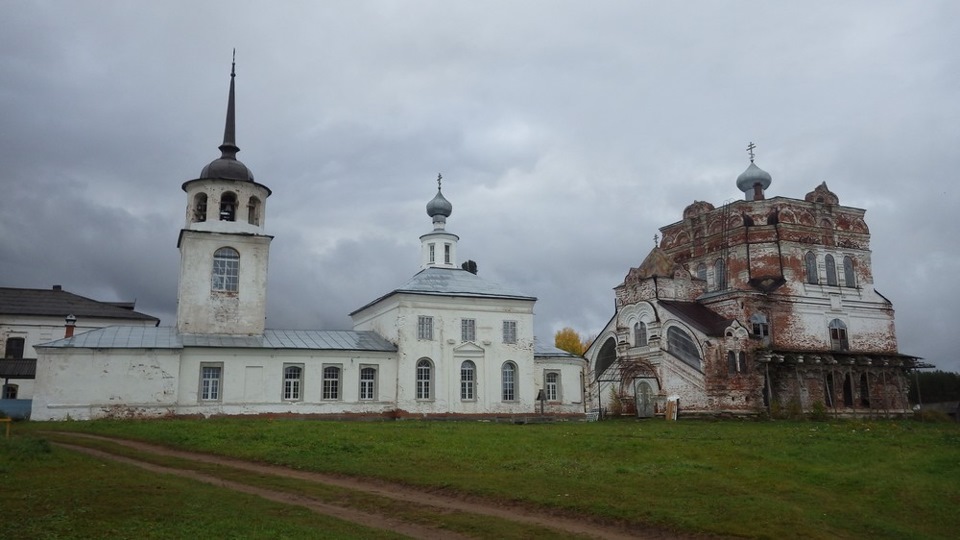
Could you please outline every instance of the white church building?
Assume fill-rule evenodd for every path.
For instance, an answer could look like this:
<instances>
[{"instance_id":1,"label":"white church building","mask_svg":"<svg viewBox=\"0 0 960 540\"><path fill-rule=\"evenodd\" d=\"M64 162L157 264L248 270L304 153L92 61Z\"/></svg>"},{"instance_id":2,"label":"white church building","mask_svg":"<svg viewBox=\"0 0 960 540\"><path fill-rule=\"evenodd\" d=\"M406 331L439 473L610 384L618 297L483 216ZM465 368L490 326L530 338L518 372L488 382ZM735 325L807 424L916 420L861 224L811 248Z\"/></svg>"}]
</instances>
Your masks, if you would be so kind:
<instances>
[{"instance_id":1,"label":"white church building","mask_svg":"<svg viewBox=\"0 0 960 540\"><path fill-rule=\"evenodd\" d=\"M443 196L439 177L437 194L426 206L433 230L421 236L421 270L403 285L352 312L353 331L265 329L270 236L265 229L267 200L271 193L236 156L234 108L235 74L232 70L222 154L182 187L188 196L185 223L177 241L181 256L176 327L110 326L35 346L37 353L36 376L31 418L37 420L194 415L284 414L403 417L480 417L584 414L584 359L535 342L533 332L535 297L483 280L470 262L459 267L456 256L459 237L445 229L453 205Z\"/></svg>"}]
</instances>

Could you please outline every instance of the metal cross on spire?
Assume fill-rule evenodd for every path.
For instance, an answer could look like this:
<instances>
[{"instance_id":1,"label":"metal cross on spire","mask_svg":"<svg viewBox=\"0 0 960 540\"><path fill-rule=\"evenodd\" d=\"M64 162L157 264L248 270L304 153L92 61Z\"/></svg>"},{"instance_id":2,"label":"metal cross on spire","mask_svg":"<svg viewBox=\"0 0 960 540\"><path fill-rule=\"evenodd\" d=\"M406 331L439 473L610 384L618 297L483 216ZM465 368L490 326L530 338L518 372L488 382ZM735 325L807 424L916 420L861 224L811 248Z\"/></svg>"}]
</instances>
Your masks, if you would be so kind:
<instances>
[{"instance_id":1,"label":"metal cross on spire","mask_svg":"<svg viewBox=\"0 0 960 540\"><path fill-rule=\"evenodd\" d=\"M438 173L437 181L438 185L438 191L441 190L442 173Z\"/></svg>"},{"instance_id":2,"label":"metal cross on spire","mask_svg":"<svg viewBox=\"0 0 960 540\"><path fill-rule=\"evenodd\" d=\"M658 234L655 234L653 237L655 247L659 247L659 238Z\"/></svg>"},{"instance_id":3,"label":"metal cross on spire","mask_svg":"<svg viewBox=\"0 0 960 540\"><path fill-rule=\"evenodd\" d=\"M231 77L235 77L235 64L236 50L234 47L233 49L232 63L231 72Z\"/></svg>"},{"instance_id":4,"label":"metal cross on spire","mask_svg":"<svg viewBox=\"0 0 960 540\"><path fill-rule=\"evenodd\" d=\"M749 142L748 146L747 147L748 154L750 158L751 163L753 163L755 158L754 150L756 146L753 142Z\"/></svg>"}]
</instances>

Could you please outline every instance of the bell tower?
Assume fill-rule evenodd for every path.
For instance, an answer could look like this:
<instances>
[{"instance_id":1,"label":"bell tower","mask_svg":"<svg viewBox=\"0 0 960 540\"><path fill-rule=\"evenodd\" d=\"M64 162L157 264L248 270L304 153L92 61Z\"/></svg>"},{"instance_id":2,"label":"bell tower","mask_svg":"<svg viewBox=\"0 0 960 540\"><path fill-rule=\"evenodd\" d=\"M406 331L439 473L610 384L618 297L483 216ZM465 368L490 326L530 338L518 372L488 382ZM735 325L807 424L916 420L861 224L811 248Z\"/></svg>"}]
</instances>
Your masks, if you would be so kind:
<instances>
[{"instance_id":1,"label":"bell tower","mask_svg":"<svg viewBox=\"0 0 960 540\"><path fill-rule=\"evenodd\" d=\"M223 142L219 147L222 155L204 167L198 178L186 181L182 186L187 195L185 224L179 235L178 245L181 255L178 296L177 329L179 333L194 334L261 335L265 325L266 291L269 247L273 237L264 233L266 201L271 194L270 188L254 181L253 173L235 157L239 150L235 142L235 60L231 69L227 110Z\"/></svg>"}]
</instances>

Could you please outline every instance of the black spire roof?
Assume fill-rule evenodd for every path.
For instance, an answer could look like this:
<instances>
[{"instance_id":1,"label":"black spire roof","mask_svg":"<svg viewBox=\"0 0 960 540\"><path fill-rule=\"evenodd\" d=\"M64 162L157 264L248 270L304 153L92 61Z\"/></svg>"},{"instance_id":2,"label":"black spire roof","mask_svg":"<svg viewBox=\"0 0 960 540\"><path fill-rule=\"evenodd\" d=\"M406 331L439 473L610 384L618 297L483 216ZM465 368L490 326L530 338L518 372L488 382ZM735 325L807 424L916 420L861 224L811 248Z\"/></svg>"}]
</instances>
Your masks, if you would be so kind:
<instances>
[{"instance_id":1,"label":"black spire roof","mask_svg":"<svg viewBox=\"0 0 960 540\"><path fill-rule=\"evenodd\" d=\"M228 102L223 142L219 147L222 154L220 158L213 161L203 168L198 179L218 179L242 181L254 181L253 173L241 162L235 158L239 150L235 142L235 50L231 69Z\"/></svg>"}]
</instances>

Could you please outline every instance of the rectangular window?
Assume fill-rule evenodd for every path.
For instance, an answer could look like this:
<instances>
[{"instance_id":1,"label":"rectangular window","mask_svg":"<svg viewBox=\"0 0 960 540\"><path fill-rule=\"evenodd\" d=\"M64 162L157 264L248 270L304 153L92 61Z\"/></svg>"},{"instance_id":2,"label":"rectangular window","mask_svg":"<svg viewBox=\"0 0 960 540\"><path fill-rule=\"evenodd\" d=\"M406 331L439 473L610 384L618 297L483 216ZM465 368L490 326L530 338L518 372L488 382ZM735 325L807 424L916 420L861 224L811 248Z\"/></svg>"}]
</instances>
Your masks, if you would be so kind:
<instances>
[{"instance_id":1,"label":"rectangular window","mask_svg":"<svg viewBox=\"0 0 960 540\"><path fill-rule=\"evenodd\" d=\"M377 382L377 371L375 367L367 366L361 366L360 373L359 399L365 401L371 401L376 400Z\"/></svg>"},{"instance_id":2,"label":"rectangular window","mask_svg":"<svg viewBox=\"0 0 960 540\"><path fill-rule=\"evenodd\" d=\"M428 245L428 262L432 264L435 262L435 244L432 243Z\"/></svg>"},{"instance_id":3,"label":"rectangular window","mask_svg":"<svg viewBox=\"0 0 960 540\"><path fill-rule=\"evenodd\" d=\"M18 393L18 385L14 384L7 384L2 386L2 399L11 399L9 400L17 399Z\"/></svg>"},{"instance_id":4,"label":"rectangular window","mask_svg":"<svg viewBox=\"0 0 960 540\"><path fill-rule=\"evenodd\" d=\"M425 340L433 340L433 317L427 316L418 316L418 339Z\"/></svg>"},{"instance_id":5,"label":"rectangular window","mask_svg":"<svg viewBox=\"0 0 960 540\"><path fill-rule=\"evenodd\" d=\"M545 373L545 400L553 402L560 401L560 373L555 371L550 371Z\"/></svg>"},{"instance_id":6,"label":"rectangular window","mask_svg":"<svg viewBox=\"0 0 960 540\"><path fill-rule=\"evenodd\" d=\"M339 391L340 387L340 380L341 370L340 366L334 365L325 365L323 368L322 399L327 400L336 400L340 399L340 395Z\"/></svg>"},{"instance_id":7,"label":"rectangular window","mask_svg":"<svg viewBox=\"0 0 960 540\"><path fill-rule=\"evenodd\" d=\"M451 264L451 243L450 245L449 243L444 245L444 260L445 264Z\"/></svg>"},{"instance_id":8,"label":"rectangular window","mask_svg":"<svg viewBox=\"0 0 960 540\"><path fill-rule=\"evenodd\" d=\"M222 363L201 363L200 392L200 401L219 401L221 398L222 376Z\"/></svg>"},{"instance_id":9,"label":"rectangular window","mask_svg":"<svg viewBox=\"0 0 960 540\"><path fill-rule=\"evenodd\" d=\"M511 344L515 344L517 341L517 321L503 321L503 343Z\"/></svg>"},{"instance_id":10,"label":"rectangular window","mask_svg":"<svg viewBox=\"0 0 960 540\"><path fill-rule=\"evenodd\" d=\"M475 319L461 319L461 340L465 342L469 341L474 343L476 340L476 323Z\"/></svg>"},{"instance_id":11,"label":"rectangular window","mask_svg":"<svg viewBox=\"0 0 960 540\"><path fill-rule=\"evenodd\" d=\"M4 358L11 359L22 359L24 354L25 342L25 338L21 337L11 337L6 340Z\"/></svg>"},{"instance_id":12,"label":"rectangular window","mask_svg":"<svg viewBox=\"0 0 960 540\"><path fill-rule=\"evenodd\" d=\"M303 369L302 365L295 365L285 364L283 374L283 399L289 401L298 401L302 399L302 391Z\"/></svg>"}]
</instances>

